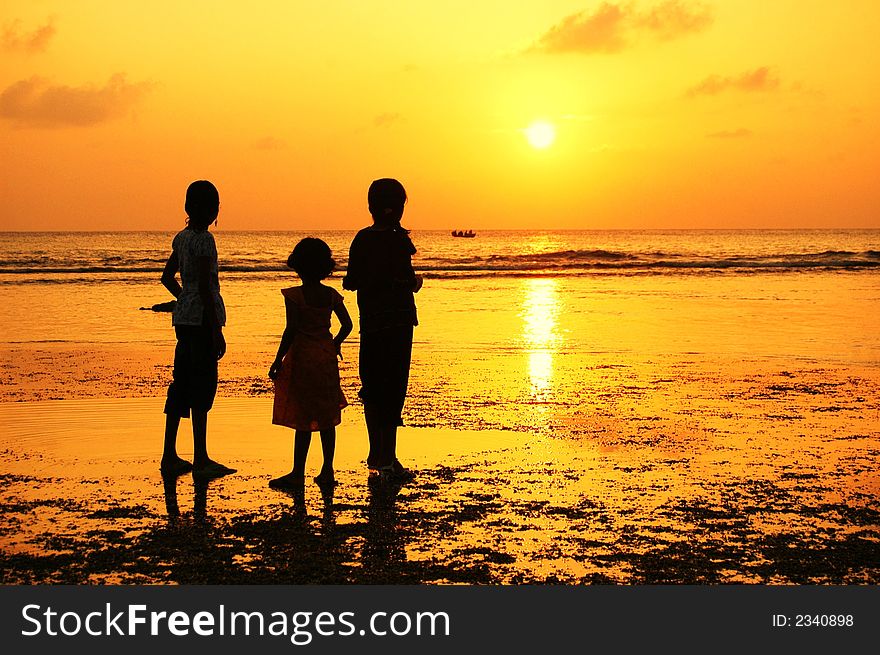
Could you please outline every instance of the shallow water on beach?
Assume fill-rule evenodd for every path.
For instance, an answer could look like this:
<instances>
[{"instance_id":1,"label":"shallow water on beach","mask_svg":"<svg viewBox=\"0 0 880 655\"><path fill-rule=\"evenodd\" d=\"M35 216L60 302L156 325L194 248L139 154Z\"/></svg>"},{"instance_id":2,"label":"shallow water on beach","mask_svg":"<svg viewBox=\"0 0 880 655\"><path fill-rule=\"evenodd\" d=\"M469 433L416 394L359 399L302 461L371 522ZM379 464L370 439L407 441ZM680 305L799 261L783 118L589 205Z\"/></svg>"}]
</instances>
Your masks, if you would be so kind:
<instances>
[{"instance_id":1,"label":"shallow water on beach","mask_svg":"<svg viewBox=\"0 0 880 655\"><path fill-rule=\"evenodd\" d=\"M0 404L0 419L9 433L0 446L4 470L3 515L0 525L3 582L132 583L348 583L696 583L719 582L780 583L875 583L880 580L877 500L880 488L874 464L880 451L878 431L855 435L843 421L821 435L791 431L778 422L772 436L764 430L765 416L744 417L724 430L708 427L704 411L695 406L687 421L677 425L666 416L646 423L630 418L599 428L595 424L570 439L513 431L406 428L401 431L401 451L419 477L405 487L370 485L363 463L365 440L361 424L347 420L340 427L336 466L339 485L329 496L311 482L292 495L269 490L265 483L289 465L290 434L261 420L270 409L266 399L221 400L212 416L212 455L239 470L236 474L204 484L187 477L162 485L154 452L161 430L160 399ZM317 473L319 456L316 442L307 471ZM188 436L181 434L181 453L187 455Z\"/></svg>"}]
</instances>

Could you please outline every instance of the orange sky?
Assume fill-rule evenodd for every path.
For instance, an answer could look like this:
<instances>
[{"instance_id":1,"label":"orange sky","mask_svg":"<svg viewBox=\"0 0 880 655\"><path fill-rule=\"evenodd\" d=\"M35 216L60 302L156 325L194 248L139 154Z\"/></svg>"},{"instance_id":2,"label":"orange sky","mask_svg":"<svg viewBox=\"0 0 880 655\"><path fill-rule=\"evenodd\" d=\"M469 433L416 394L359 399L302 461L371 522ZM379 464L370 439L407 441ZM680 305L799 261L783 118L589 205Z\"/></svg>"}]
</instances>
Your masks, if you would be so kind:
<instances>
[{"instance_id":1,"label":"orange sky","mask_svg":"<svg viewBox=\"0 0 880 655\"><path fill-rule=\"evenodd\" d=\"M365 192L371 179L390 175L402 179L411 197L404 223L413 228L880 227L879 49L880 3L873 0L595 1L583 0L400 2L129 2L5 0L0 15L0 230L175 229L181 225L184 188L193 178L214 180L221 193L220 229L356 228L367 223ZM556 126L556 142L542 151L529 145L522 130L539 118Z\"/></svg>"}]
</instances>

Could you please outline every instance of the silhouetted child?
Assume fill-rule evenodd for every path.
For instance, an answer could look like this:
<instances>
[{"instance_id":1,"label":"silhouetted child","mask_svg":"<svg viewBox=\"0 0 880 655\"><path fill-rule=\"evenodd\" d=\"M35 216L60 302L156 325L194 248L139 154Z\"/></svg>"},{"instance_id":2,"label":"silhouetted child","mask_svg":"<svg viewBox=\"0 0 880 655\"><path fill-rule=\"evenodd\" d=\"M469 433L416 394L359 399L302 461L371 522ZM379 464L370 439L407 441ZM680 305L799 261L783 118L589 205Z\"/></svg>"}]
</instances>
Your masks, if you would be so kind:
<instances>
[{"instance_id":1,"label":"silhouetted child","mask_svg":"<svg viewBox=\"0 0 880 655\"><path fill-rule=\"evenodd\" d=\"M229 474L235 470L209 459L206 446L207 415L213 404L218 382L218 361L225 354L226 346L222 331L227 316L219 288L217 248L208 226L216 221L219 211L219 193L211 182L200 180L192 183L187 189L185 204L188 225L173 238L172 252L167 261L161 279L162 283L177 300L172 316L177 339L174 358L173 379L168 389L164 411L166 415L165 439L161 470L164 476L175 476L191 471L194 477L207 479ZM176 441L180 420L191 415L195 456L192 463L180 458L176 451ZM181 283L175 278L179 271Z\"/></svg>"},{"instance_id":2,"label":"silhouetted child","mask_svg":"<svg viewBox=\"0 0 880 655\"><path fill-rule=\"evenodd\" d=\"M398 180L386 178L372 182L368 192L368 205L374 224L359 231L351 243L346 276L343 281L343 288L357 291L360 331L359 371L362 387L359 394L363 402L370 446L367 463L372 475L378 474L380 480L406 482L414 477L396 458L397 427L402 425L402 412L407 392L414 326L418 324L413 294L421 288L422 280L413 270L411 259L416 250L406 230L400 224L407 198L404 188Z\"/></svg>"},{"instance_id":3,"label":"silhouetted child","mask_svg":"<svg viewBox=\"0 0 880 655\"><path fill-rule=\"evenodd\" d=\"M330 248L324 241L314 238L306 238L297 243L286 264L297 273L303 282L301 286L282 289L286 311L286 325L276 357L269 371L269 377L273 379L275 391L272 423L295 429L293 467L290 473L270 481L269 486L278 489L292 489L302 485L312 431L320 431L324 459L322 468L315 480L319 485L331 485L335 483L333 467L335 448L335 426L341 422L341 411L347 404L341 389L337 360L341 353L341 344L352 330L352 322L341 296L336 290L321 283L335 268ZM341 325L336 337L330 337L331 313L335 314Z\"/></svg>"}]
</instances>

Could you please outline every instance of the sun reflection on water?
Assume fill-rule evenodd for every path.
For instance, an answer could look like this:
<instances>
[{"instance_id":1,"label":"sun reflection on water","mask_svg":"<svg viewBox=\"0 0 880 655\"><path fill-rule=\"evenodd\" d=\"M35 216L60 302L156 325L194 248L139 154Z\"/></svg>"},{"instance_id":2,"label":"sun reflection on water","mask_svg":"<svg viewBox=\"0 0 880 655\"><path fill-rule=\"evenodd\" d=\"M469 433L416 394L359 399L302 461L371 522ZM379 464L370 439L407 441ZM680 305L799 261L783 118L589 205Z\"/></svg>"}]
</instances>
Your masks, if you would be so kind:
<instances>
[{"instance_id":1,"label":"sun reflection on water","mask_svg":"<svg viewBox=\"0 0 880 655\"><path fill-rule=\"evenodd\" d=\"M553 356L560 343L560 337L557 330L557 318L560 310L557 284L557 280L548 278L532 278L524 281L523 286L521 315L523 319L522 339L524 352L528 354L528 373L534 393L543 395L549 391L553 382Z\"/></svg>"}]
</instances>

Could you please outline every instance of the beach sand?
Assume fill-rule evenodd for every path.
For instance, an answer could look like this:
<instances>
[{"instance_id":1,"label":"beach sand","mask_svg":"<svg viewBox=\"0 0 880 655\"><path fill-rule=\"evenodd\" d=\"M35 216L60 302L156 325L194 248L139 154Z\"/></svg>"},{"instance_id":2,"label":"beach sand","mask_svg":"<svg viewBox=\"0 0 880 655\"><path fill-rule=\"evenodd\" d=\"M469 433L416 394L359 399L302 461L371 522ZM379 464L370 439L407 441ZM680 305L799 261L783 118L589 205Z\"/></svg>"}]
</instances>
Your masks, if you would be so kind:
<instances>
[{"instance_id":1,"label":"beach sand","mask_svg":"<svg viewBox=\"0 0 880 655\"><path fill-rule=\"evenodd\" d=\"M97 373L83 386L104 397L36 401L21 384L8 393L28 401L0 403L3 476L0 567L3 583L624 583L880 583L880 511L878 385L871 369L723 370L691 365L675 372L654 366L650 377L623 366L596 365L577 387L578 401L559 390L552 403L498 397L485 403L479 382L438 394L414 390L405 415L412 427L402 428L399 451L403 462L419 472L416 481L401 488L369 485L363 459L367 444L357 404L347 409L340 427L336 467L339 484L329 499L310 481L299 496L269 490L266 482L290 469L291 432L269 424L272 397L255 388L246 396L220 397L208 420L211 456L238 469L236 474L197 486L189 475L166 487L157 470L163 420L161 397L117 398L119 375L100 375L102 357L91 358ZM307 473L315 475L320 465L319 440L315 434ZM192 451L188 423L181 424L180 453ZM153 389L145 372L137 388L145 395ZM82 391L74 385L65 389L68 398Z\"/></svg>"}]
</instances>

